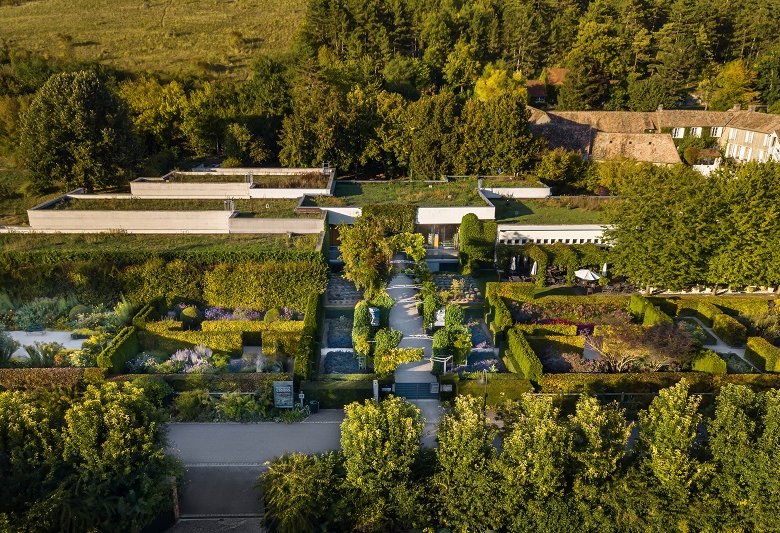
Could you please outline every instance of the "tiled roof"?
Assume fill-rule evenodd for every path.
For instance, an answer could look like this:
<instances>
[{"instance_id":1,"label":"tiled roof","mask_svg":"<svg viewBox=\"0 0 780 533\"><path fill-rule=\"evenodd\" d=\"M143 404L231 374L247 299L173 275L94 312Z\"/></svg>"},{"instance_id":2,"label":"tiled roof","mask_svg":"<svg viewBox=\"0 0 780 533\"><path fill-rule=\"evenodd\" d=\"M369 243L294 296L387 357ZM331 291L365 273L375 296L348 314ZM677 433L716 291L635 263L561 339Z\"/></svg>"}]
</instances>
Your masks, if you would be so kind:
<instances>
[{"instance_id":1,"label":"tiled roof","mask_svg":"<svg viewBox=\"0 0 780 533\"><path fill-rule=\"evenodd\" d=\"M627 158L639 161L660 164L675 164L681 162L680 158L673 140L669 134L643 134L607 133L599 132L594 135L591 156L593 160L598 161L620 158Z\"/></svg>"}]
</instances>

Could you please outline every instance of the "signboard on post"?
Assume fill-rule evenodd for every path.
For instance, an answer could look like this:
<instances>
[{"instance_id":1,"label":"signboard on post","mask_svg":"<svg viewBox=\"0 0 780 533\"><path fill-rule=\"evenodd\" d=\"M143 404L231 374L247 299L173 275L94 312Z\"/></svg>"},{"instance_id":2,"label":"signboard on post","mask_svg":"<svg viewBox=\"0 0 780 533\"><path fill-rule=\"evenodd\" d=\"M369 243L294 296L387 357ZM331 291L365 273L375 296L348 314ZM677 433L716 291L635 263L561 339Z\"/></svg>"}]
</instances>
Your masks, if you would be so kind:
<instances>
[{"instance_id":1,"label":"signboard on post","mask_svg":"<svg viewBox=\"0 0 780 533\"><path fill-rule=\"evenodd\" d=\"M294 408L294 390L293 381L273 381L274 405L277 408Z\"/></svg>"}]
</instances>

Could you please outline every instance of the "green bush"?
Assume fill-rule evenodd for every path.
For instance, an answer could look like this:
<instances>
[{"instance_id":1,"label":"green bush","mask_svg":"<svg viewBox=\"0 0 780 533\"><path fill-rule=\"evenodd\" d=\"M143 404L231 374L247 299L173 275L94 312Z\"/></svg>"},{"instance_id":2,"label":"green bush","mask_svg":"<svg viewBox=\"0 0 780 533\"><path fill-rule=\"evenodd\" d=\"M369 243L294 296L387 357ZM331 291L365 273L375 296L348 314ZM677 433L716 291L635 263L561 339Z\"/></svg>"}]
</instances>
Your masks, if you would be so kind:
<instances>
[{"instance_id":1,"label":"green bush","mask_svg":"<svg viewBox=\"0 0 780 533\"><path fill-rule=\"evenodd\" d=\"M432 347L434 355L452 355L454 365L459 365L464 363L467 355L470 353L473 347L469 329L465 325L461 325L448 328L442 328L434 333Z\"/></svg>"},{"instance_id":2,"label":"green bush","mask_svg":"<svg viewBox=\"0 0 780 533\"><path fill-rule=\"evenodd\" d=\"M59 388L68 389L84 389L88 384L103 381L106 373L106 369L96 368L26 368L4 369L0 368L0 390L22 390L55 389Z\"/></svg>"},{"instance_id":3,"label":"green bush","mask_svg":"<svg viewBox=\"0 0 780 533\"><path fill-rule=\"evenodd\" d=\"M537 383L542 376L543 370L541 362L523 334L515 329L510 329L507 336L508 345L508 349L505 355L505 362L508 370L513 373L521 374L527 379Z\"/></svg>"},{"instance_id":4,"label":"green bush","mask_svg":"<svg viewBox=\"0 0 780 533\"><path fill-rule=\"evenodd\" d=\"M436 318L436 314L443 304L441 298L436 294L429 294L424 298L423 305L423 320L424 328L428 329L432 328Z\"/></svg>"},{"instance_id":5,"label":"green bush","mask_svg":"<svg viewBox=\"0 0 780 533\"><path fill-rule=\"evenodd\" d=\"M364 301L360 301L356 306L354 312L353 323L353 327L370 327L371 323L371 315L370 315L368 302Z\"/></svg>"},{"instance_id":6,"label":"green bush","mask_svg":"<svg viewBox=\"0 0 780 533\"><path fill-rule=\"evenodd\" d=\"M161 378L157 376L143 375L131 380L131 383L143 389L146 396L155 406L160 407L167 405L174 394L173 388Z\"/></svg>"},{"instance_id":7,"label":"green bush","mask_svg":"<svg viewBox=\"0 0 780 533\"><path fill-rule=\"evenodd\" d=\"M400 365L422 360L424 357L424 348L394 348L383 352L376 354L374 360L374 371L379 378L391 376Z\"/></svg>"},{"instance_id":8,"label":"green bush","mask_svg":"<svg viewBox=\"0 0 780 533\"><path fill-rule=\"evenodd\" d=\"M321 312L320 297L318 294L310 294L306 307L301 335L295 354L294 361L294 376L297 381L308 379L316 370L316 363L319 359L319 346L317 338L317 330L320 319Z\"/></svg>"},{"instance_id":9,"label":"green bush","mask_svg":"<svg viewBox=\"0 0 780 533\"><path fill-rule=\"evenodd\" d=\"M80 304L73 307L68 314L68 319L72 321L73 320L77 319L79 315L86 314L90 312L90 307Z\"/></svg>"},{"instance_id":10,"label":"green bush","mask_svg":"<svg viewBox=\"0 0 780 533\"><path fill-rule=\"evenodd\" d=\"M280 320L280 312L278 309L274 308L267 311L262 320L267 323L271 323Z\"/></svg>"},{"instance_id":11,"label":"green bush","mask_svg":"<svg viewBox=\"0 0 780 533\"><path fill-rule=\"evenodd\" d=\"M512 301L523 302L527 302L534 299L537 289L533 283L523 282L488 282L486 286L486 297L497 296L505 298Z\"/></svg>"},{"instance_id":12,"label":"green bush","mask_svg":"<svg viewBox=\"0 0 780 533\"><path fill-rule=\"evenodd\" d=\"M54 326L59 320L68 316L69 312L77 303L74 297L61 298L36 298L22 305L15 311L14 320L18 329L25 330L41 329Z\"/></svg>"},{"instance_id":13,"label":"green bush","mask_svg":"<svg viewBox=\"0 0 780 533\"><path fill-rule=\"evenodd\" d=\"M301 390L304 392L306 400L318 400L321 408L330 409L339 409L353 402L361 402L367 399L373 398L373 383L370 379L361 381L324 381L306 382L301 384Z\"/></svg>"},{"instance_id":14,"label":"green bush","mask_svg":"<svg viewBox=\"0 0 780 533\"><path fill-rule=\"evenodd\" d=\"M537 263L537 272L534 278L534 284L536 288L541 288L545 286L546 276L549 259L548 255L543 248L534 244L525 246L525 253L532 261Z\"/></svg>"},{"instance_id":15,"label":"green bush","mask_svg":"<svg viewBox=\"0 0 780 533\"><path fill-rule=\"evenodd\" d=\"M181 421L212 421L215 416L214 402L207 389L197 389L180 393L174 400L174 409L175 417Z\"/></svg>"},{"instance_id":16,"label":"green bush","mask_svg":"<svg viewBox=\"0 0 780 533\"><path fill-rule=\"evenodd\" d=\"M727 371L726 361L715 353L710 350L703 350L698 354L696 355L692 361L692 370L700 372L706 372L712 374L725 374Z\"/></svg>"},{"instance_id":17,"label":"green bush","mask_svg":"<svg viewBox=\"0 0 780 533\"><path fill-rule=\"evenodd\" d=\"M712 375L704 373L678 372L646 372L644 373L619 373L615 374L583 373L546 374L537 382L538 392L549 393L645 393L654 393L664 388L672 386L684 378L691 384L691 392L711 392L713 388Z\"/></svg>"},{"instance_id":18,"label":"green bush","mask_svg":"<svg viewBox=\"0 0 780 533\"><path fill-rule=\"evenodd\" d=\"M6 332L0 323L0 365L4 365L9 362L13 354L21 345L16 341Z\"/></svg>"},{"instance_id":19,"label":"green bush","mask_svg":"<svg viewBox=\"0 0 780 533\"><path fill-rule=\"evenodd\" d=\"M320 294L324 292L327 282L327 268L323 262L306 262L302 261L284 262L269 261L262 263L245 262L236 264L224 263L217 265L203 275L203 297L207 304L230 308L242 308L262 310L286 307L300 311L305 310L311 294Z\"/></svg>"},{"instance_id":20,"label":"green bush","mask_svg":"<svg viewBox=\"0 0 780 533\"><path fill-rule=\"evenodd\" d=\"M629 311L637 320L641 320L644 326L653 326L666 324L670 324L673 322L672 318L655 306L653 303L643 296L636 294L632 294L629 300Z\"/></svg>"},{"instance_id":21,"label":"green bush","mask_svg":"<svg viewBox=\"0 0 780 533\"><path fill-rule=\"evenodd\" d=\"M694 316L700 320L709 327L713 327L713 322L716 316L723 313L712 303L711 299L705 301L698 299L693 299L688 298L677 301L677 312L678 316Z\"/></svg>"},{"instance_id":22,"label":"green bush","mask_svg":"<svg viewBox=\"0 0 780 533\"><path fill-rule=\"evenodd\" d=\"M137 332L135 326L127 326L121 330L101 353L97 357L98 367L110 369L115 373L122 373L128 360L134 358L141 350L139 342L139 337Z\"/></svg>"},{"instance_id":23,"label":"green bush","mask_svg":"<svg viewBox=\"0 0 780 533\"><path fill-rule=\"evenodd\" d=\"M241 331L187 331L182 328L182 322L163 320L163 321L146 323L144 331L138 332L139 345L144 350L159 350L169 352L174 352L183 348L190 348L200 345L217 352L227 353L240 358L243 353L243 337Z\"/></svg>"},{"instance_id":24,"label":"green bush","mask_svg":"<svg viewBox=\"0 0 780 533\"><path fill-rule=\"evenodd\" d=\"M376 332L374 339L374 357L379 357L396 348L403 338L403 334L399 331L386 328L382 328Z\"/></svg>"},{"instance_id":25,"label":"green bush","mask_svg":"<svg viewBox=\"0 0 780 533\"><path fill-rule=\"evenodd\" d=\"M498 406L508 400L516 400L521 398L525 394L534 392L534 388L530 381L517 374L487 374L487 383L482 382L481 379L461 379L456 383L457 395L469 395L484 399L487 392L486 404L493 407Z\"/></svg>"},{"instance_id":26,"label":"green bush","mask_svg":"<svg viewBox=\"0 0 780 533\"><path fill-rule=\"evenodd\" d=\"M136 326L139 329L143 329L147 321L154 321L159 319L160 315L157 311L156 304L148 303L141 307L132 320L132 325Z\"/></svg>"},{"instance_id":27,"label":"green bush","mask_svg":"<svg viewBox=\"0 0 780 533\"><path fill-rule=\"evenodd\" d=\"M382 229L385 235L394 235L404 233L414 233L417 213L416 206L408 204L377 204L373 205L367 205L362 208L362 216L370 218L377 222Z\"/></svg>"},{"instance_id":28,"label":"green bush","mask_svg":"<svg viewBox=\"0 0 780 533\"><path fill-rule=\"evenodd\" d=\"M188 306L181 311L181 319L186 330L187 329L196 329L200 322L201 316L199 310L194 306Z\"/></svg>"},{"instance_id":29,"label":"green bush","mask_svg":"<svg viewBox=\"0 0 780 533\"><path fill-rule=\"evenodd\" d=\"M445 328L449 328L463 325L464 321L464 313L463 308L456 304L451 303L446 306L445 311Z\"/></svg>"},{"instance_id":30,"label":"green bush","mask_svg":"<svg viewBox=\"0 0 780 533\"><path fill-rule=\"evenodd\" d=\"M780 372L780 348L771 344L767 340L760 337L749 337L747 341L745 356L751 363L762 371L769 372Z\"/></svg>"},{"instance_id":31,"label":"green bush","mask_svg":"<svg viewBox=\"0 0 780 533\"><path fill-rule=\"evenodd\" d=\"M636 294L631 294L629 301L629 311L632 316L639 320L641 320L644 316L645 309L648 304L647 300L642 295Z\"/></svg>"},{"instance_id":32,"label":"green bush","mask_svg":"<svg viewBox=\"0 0 780 533\"><path fill-rule=\"evenodd\" d=\"M736 347L744 345L747 339L747 331L746 327L734 318L722 313L714 315L712 328L714 333L726 343L730 346Z\"/></svg>"},{"instance_id":33,"label":"green bush","mask_svg":"<svg viewBox=\"0 0 780 533\"><path fill-rule=\"evenodd\" d=\"M194 374L155 374L154 377L161 379L177 392L205 389L214 392L228 392L237 390L245 392L267 391L268 395L272 395L272 381L290 381L290 375L282 373L260 373L252 372L250 373ZM148 376L144 374L125 374L110 378L111 380L120 382L131 381L139 377Z\"/></svg>"},{"instance_id":34,"label":"green bush","mask_svg":"<svg viewBox=\"0 0 780 533\"><path fill-rule=\"evenodd\" d=\"M573 336L577 335L577 326L573 324L516 324L513 328L527 335L539 336L544 335L554 335Z\"/></svg>"},{"instance_id":35,"label":"green bush","mask_svg":"<svg viewBox=\"0 0 780 533\"><path fill-rule=\"evenodd\" d=\"M221 420L239 422L245 423L261 419L265 414L265 410L261 404L255 399L254 395L248 394L243 394L238 391L233 391L222 395L216 404L216 412Z\"/></svg>"},{"instance_id":36,"label":"green bush","mask_svg":"<svg viewBox=\"0 0 780 533\"><path fill-rule=\"evenodd\" d=\"M459 231L459 254L464 274L468 274L481 263L492 262L494 256L497 227L496 221L482 221L474 213L467 213L462 219Z\"/></svg>"}]
</instances>

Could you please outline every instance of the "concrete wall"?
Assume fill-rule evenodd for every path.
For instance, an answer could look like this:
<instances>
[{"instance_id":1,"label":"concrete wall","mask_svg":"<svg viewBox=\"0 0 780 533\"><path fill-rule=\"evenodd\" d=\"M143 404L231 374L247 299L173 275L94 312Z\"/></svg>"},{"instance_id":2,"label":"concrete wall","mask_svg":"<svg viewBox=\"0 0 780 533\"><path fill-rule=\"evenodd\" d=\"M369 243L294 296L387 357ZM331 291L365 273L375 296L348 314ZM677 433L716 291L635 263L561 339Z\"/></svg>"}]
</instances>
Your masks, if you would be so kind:
<instances>
[{"instance_id":1,"label":"concrete wall","mask_svg":"<svg viewBox=\"0 0 780 533\"><path fill-rule=\"evenodd\" d=\"M232 213L227 211L95 211L31 209L28 213L30 227L37 231L55 231L67 233L92 232L125 231L129 233L228 233L229 227L228 221Z\"/></svg>"},{"instance_id":2,"label":"concrete wall","mask_svg":"<svg viewBox=\"0 0 780 533\"><path fill-rule=\"evenodd\" d=\"M489 198L499 198L503 197L510 198L524 198L528 199L537 198L545 198L551 196L550 188L545 186L546 187L485 187L481 188L482 193Z\"/></svg>"},{"instance_id":3,"label":"concrete wall","mask_svg":"<svg viewBox=\"0 0 780 533\"><path fill-rule=\"evenodd\" d=\"M498 224L498 244L525 244L529 243L544 244L552 244L556 242L563 242L569 244L580 244L589 242L599 244L603 243L603 232L606 226L596 225L542 225L536 226L530 225Z\"/></svg>"},{"instance_id":4,"label":"concrete wall","mask_svg":"<svg viewBox=\"0 0 780 533\"><path fill-rule=\"evenodd\" d=\"M159 178L141 178L130 183L131 196L147 198L189 198L210 199L245 198L252 197L250 193L250 183L200 183L166 182Z\"/></svg>"},{"instance_id":5,"label":"concrete wall","mask_svg":"<svg viewBox=\"0 0 780 533\"><path fill-rule=\"evenodd\" d=\"M481 220L495 220L495 206L485 206L455 207L420 207L417 211L417 224L460 224L464 215L470 213L474 213Z\"/></svg>"},{"instance_id":6,"label":"concrete wall","mask_svg":"<svg viewBox=\"0 0 780 533\"><path fill-rule=\"evenodd\" d=\"M265 188L250 188L248 191L249 198L272 199L298 199L304 195L313 196L327 196L331 195L330 189L287 189Z\"/></svg>"},{"instance_id":7,"label":"concrete wall","mask_svg":"<svg viewBox=\"0 0 780 533\"><path fill-rule=\"evenodd\" d=\"M359 207L322 207L321 210L329 212L328 221L329 224L353 224L356 218L362 214L362 209Z\"/></svg>"},{"instance_id":8,"label":"concrete wall","mask_svg":"<svg viewBox=\"0 0 780 533\"><path fill-rule=\"evenodd\" d=\"M302 234L317 234L323 231L324 224L322 218L267 218L233 217L229 221L229 233L283 234L287 233Z\"/></svg>"}]
</instances>

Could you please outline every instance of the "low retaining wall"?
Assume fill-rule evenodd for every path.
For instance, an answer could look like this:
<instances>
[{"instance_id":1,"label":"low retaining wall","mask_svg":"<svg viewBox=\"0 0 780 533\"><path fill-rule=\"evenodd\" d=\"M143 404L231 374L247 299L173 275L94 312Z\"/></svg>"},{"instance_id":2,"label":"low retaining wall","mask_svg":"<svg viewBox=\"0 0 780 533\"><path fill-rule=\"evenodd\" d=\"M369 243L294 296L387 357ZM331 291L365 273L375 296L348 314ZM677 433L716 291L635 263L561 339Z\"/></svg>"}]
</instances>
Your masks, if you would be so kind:
<instances>
[{"instance_id":1,"label":"low retaining wall","mask_svg":"<svg viewBox=\"0 0 780 533\"><path fill-rule=\"evenodd\" d=\"M246 182L228 183L204 183L170 182L165 181L161 178L140 178L130 183L131 195L144 198L188 198L209 199L250 198L250 183Z\"/></svg>"},{"instance_id":2,"label":"low retaining wall","mask_svg":"<svg viewBox=\"0 0 780 533\"><path fill-rule=\"evenodd\" d=\"M471 213L475 214L481 220L495 220L495 206L487 206L445 207L418 207L416 224L460 224L464 215Z\"/></svg>"},{"instance_id":3,"label":"low retaining wall","mask_svg":"<svg viewBox=\"0 0 780 533\"><path fill-rule=\"evenodd\" d=\"M37 231L54 231L66 233L121 231L131 233L229 233L229 222L232 212L228 211L113 211L32 209L28 211L30 227Z\"/></svg>"},{"instance_id":4,"label":"low retaining wall","mask_svg":"<svg viewBox=\"0 0 780 533\"><path fill-rule=\"evenodd\" d=\"M299 234L320 234L323 230L323 220L320 218L265 218L237 217L235 216L229 219L229 233L273 234L284 234L288 233Z\"/></svg>"}]
</instances>

